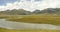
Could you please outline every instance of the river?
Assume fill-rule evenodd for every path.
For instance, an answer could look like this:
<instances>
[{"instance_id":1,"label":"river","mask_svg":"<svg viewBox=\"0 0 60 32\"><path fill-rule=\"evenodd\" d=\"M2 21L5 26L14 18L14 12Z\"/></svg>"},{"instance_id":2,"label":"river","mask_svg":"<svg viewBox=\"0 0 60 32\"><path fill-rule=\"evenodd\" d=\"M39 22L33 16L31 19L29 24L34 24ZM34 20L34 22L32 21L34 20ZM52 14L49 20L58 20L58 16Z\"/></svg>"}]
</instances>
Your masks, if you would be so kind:
<instances>
[{"instance_id":1,"label":"river","mask_svg":"<svg viewBox=\"0 0 60 32\"><path fill-rule=\"evenodd\" d=\"M24 30L25 28L25 30L28 29L47 29L56 30L60 30L60 26L58 26L50 24L38 24L28 23L18 22L6 21L6 19L0 19L0 26L1 28L14 29Z\"/></svg>"}]
</instances>

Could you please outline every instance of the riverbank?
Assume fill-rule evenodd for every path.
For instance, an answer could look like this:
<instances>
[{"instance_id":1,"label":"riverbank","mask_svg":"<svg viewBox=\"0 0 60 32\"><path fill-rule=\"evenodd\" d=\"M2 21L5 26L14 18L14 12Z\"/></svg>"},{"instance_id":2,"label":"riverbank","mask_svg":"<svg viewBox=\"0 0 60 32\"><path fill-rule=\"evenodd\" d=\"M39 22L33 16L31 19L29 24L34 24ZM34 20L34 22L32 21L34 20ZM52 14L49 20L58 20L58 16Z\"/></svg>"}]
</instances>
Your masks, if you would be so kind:
<instances>
[{"instance_id":1,"label":"riverbank","mask_svg":"<svg viewBox=\"0 0 60 32\"><path fill-rule=\"evenodd\" d=\"M1 20L3 18L4 20L4 18L10 21L23 22L27 23L31 23L42 24L51 24L56 25L60 25L60 16L54 15L3 15L5 16L0 16Z\"/></svg>"},{"instance_id":2,"label":"riverbank","mask_svg":"<svg viewBox=\"0 0 60 32\"><path fill-rule=\"evenodd\" d=\"M19 22L7 21L5 20L7 19L0 19L0 27L10 29L23 30L29 30L42 29L47 29L56 30L60 30L60 26L49 24L41 24L29 23Z\"/></svg>"}]
</instances>

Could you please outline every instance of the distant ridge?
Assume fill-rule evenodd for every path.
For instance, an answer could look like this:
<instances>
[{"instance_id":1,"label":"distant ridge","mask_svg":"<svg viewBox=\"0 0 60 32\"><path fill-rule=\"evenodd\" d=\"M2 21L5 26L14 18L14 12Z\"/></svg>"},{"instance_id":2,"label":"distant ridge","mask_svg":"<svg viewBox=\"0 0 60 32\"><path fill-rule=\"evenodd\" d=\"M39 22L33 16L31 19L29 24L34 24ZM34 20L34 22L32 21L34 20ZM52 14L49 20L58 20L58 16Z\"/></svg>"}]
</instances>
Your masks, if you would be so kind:
<instances>
[{"instance_id":1,"label":"distant ridge","mask_svg":"<svg viewBox=\"0 0 60 32\"><path fill-rule=\"evenodd\" d=\"M26 15L37 14L46 14L44 13L49 14L60 14L60 8L46 8L48 9L40 10L36 9L36 10L32 12L24 10L25 9L20 9L16 10L16 9L3 11L0 11L0 15Z\"/></svg>"}]
</instances>

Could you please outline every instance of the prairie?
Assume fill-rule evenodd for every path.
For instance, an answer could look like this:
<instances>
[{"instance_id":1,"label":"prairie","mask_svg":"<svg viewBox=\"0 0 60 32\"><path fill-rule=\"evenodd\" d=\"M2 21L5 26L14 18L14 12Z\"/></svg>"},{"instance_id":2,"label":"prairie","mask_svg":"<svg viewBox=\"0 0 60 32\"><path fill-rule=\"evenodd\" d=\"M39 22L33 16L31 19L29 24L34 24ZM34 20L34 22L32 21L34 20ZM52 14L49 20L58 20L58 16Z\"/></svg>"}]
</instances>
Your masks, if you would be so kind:
<instances>
[{"instance_id":1,"label":"prairie","mask_svg":"<svg viewBox=\"0 0 60 32\"><path fill-rule=\"evenodd\" d=\"M5 19L4 18L10 21L23 22L30 23L43 24L51 24L56 25L60 25L60 14L59 16L55 15L3 15L5 16L0 16L1 19Z\"/></svg>"},{"instance_id":2,"label":"prairie","mask_svg":"<svg viewBox=\"0 0 60 32\"><path fill-rule=\"evenodd\" d=\"M46 24L59 25L60 27L60 15L0 15L0 19L6 19L7 21L20 22L31 23L42 24ZM16 30L10 29L0 28L0 32L60 32L60 30L41 30L43 29L37 30Z\"/></svg>"},{"instance_id":3,"label":"prairie","mask_svg":"<svg viewBox=\"0 0 60 32\"><path fill-rule=\"evenodd\" d=\"M0 28L0 32L60 32L60 30L41 30L43 29L37 30L17 30L11 29L13 30L10 29Z\"/></svg>"}]
</instances>

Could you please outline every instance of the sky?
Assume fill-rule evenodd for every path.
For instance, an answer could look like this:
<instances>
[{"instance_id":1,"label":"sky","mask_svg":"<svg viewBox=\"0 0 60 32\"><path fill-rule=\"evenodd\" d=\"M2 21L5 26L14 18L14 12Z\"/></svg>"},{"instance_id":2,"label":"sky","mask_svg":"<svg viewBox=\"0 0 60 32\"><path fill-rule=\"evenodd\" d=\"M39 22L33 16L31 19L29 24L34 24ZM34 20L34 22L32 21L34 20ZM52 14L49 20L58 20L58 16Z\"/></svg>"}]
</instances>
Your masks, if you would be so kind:
<instances>
[{"instance_id":1,"label":"sky","mask_svg":"<svg viewBox=\"0 0 60 32\"><path fill-rule=\"evenodd\" d=\"M14 1L10 0L0 0L0 5L6 5L6 3L12 3L18 0L12 0Z\"/></svg>"},{"instance_id":2,"label":"sky","mask_svg":"<svg viewBox=\"0 0 60 32\"><path fill-rule=\"evenodd\" d=\"M8 10L17 9L23 9L29 11L33 11L37 9L42 10L48 8L60 8L60 0L0 0L0 11L4 11L10 9Z\"/></svg>"}]
</instances>

